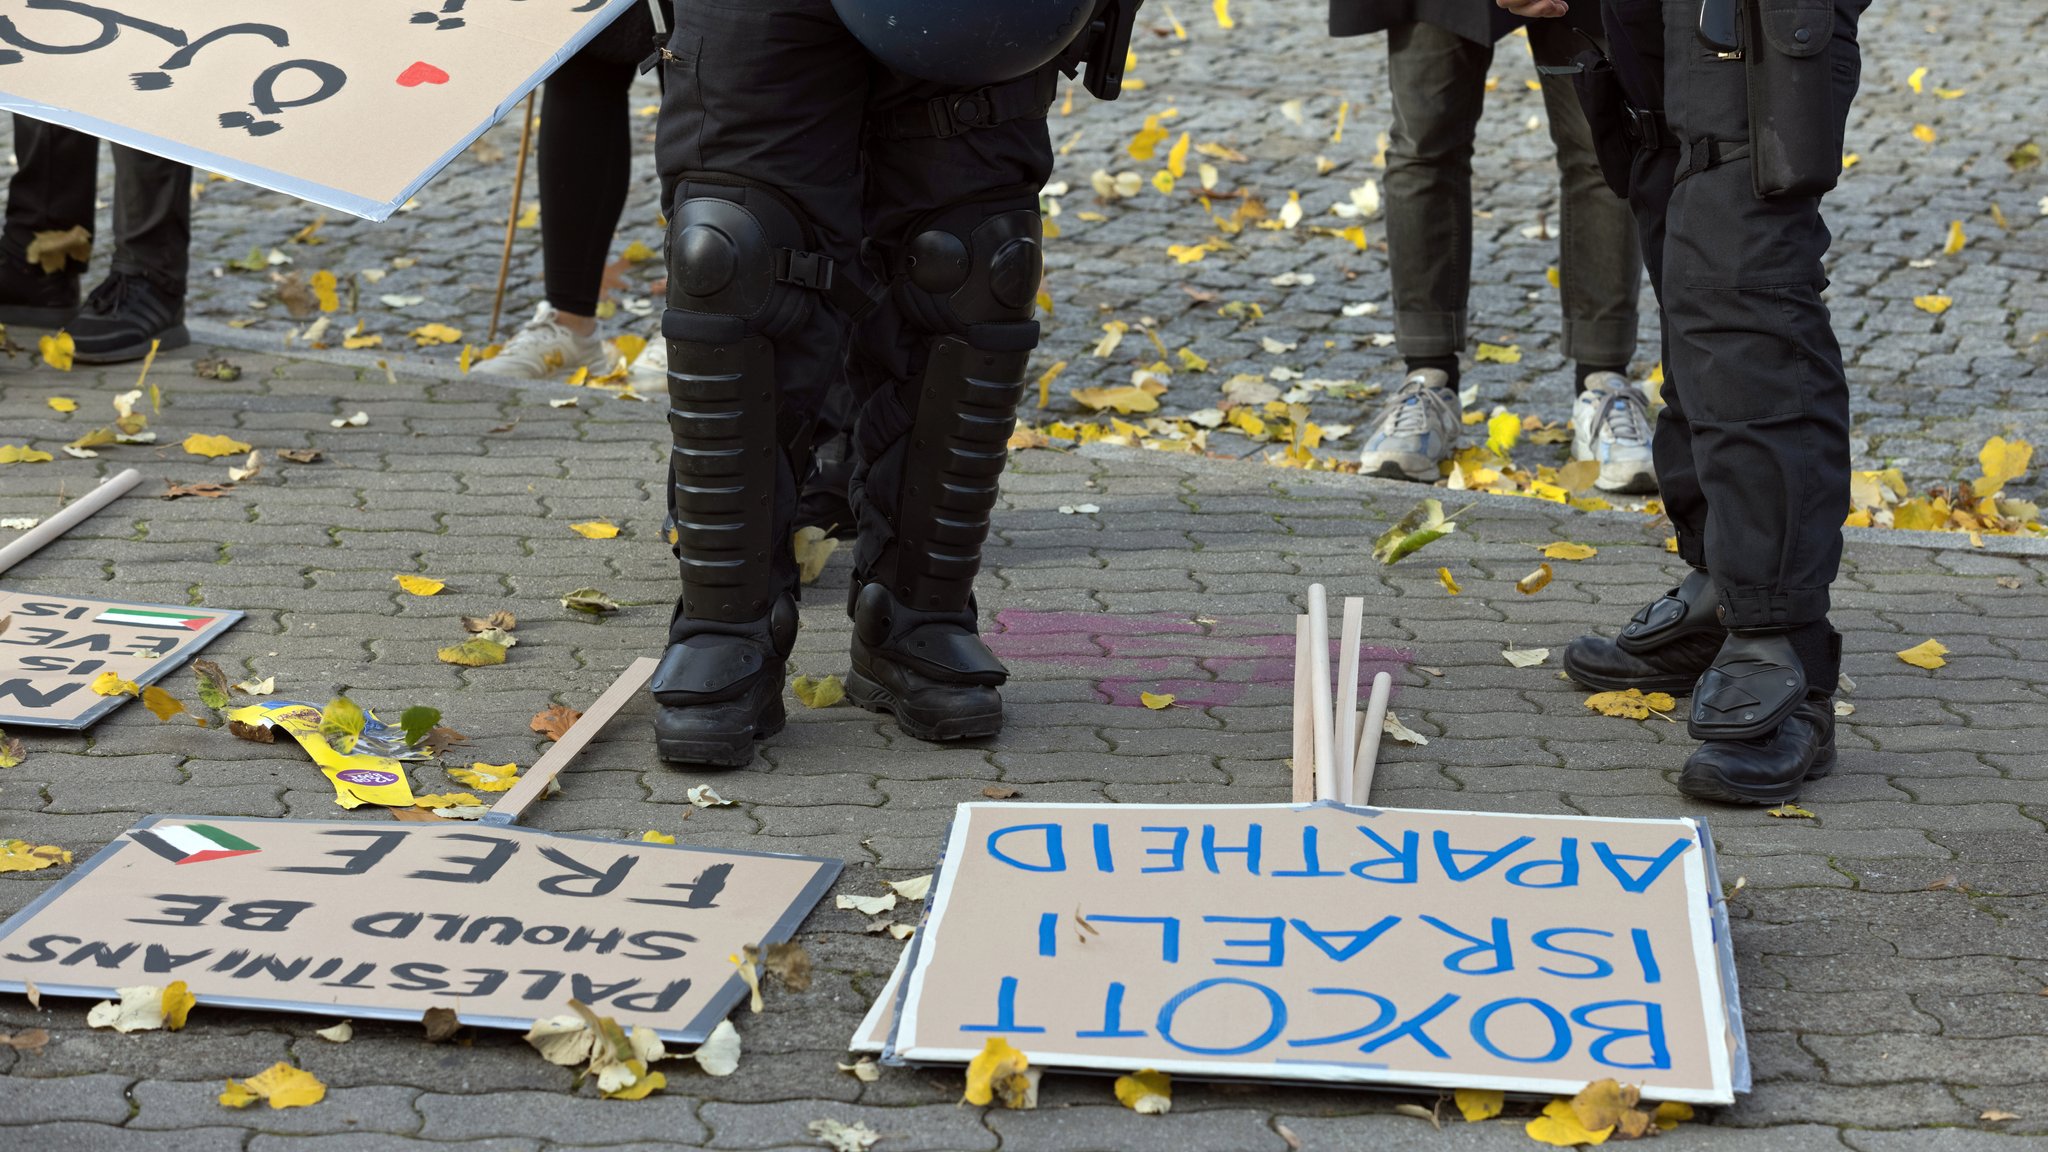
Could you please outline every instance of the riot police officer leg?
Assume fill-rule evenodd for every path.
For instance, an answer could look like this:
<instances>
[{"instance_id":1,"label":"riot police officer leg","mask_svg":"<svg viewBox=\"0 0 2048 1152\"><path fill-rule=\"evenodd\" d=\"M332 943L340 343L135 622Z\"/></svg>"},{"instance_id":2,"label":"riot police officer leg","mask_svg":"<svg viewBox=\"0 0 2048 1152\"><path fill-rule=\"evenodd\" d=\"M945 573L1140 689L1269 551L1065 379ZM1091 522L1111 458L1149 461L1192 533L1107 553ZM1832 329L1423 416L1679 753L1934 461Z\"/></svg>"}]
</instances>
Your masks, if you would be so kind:
<instances>
[{"instance_id":1,"label":"riot police officer leg","mask_svg":"<svg viewBox=\"0 0 2048 1152\"><path fill-rule=\"evenodd\" d=\"M795 210L777 194L758 186L686 177L677 191L669 227L670 280L663 329L669 352L670 533L684 585L671 624L668 647L653 678L658 752L667 761L734 767L751 762L753 741L782 729L784 668L797 628L795 568L788 549L796 492L790 452L803 436L778 409L774 338L798 327L817 303L801 285L790 282L790 255L803 256L807 237Z\"/></svg>"},{"instance_id":2,"label":"riot police officer leg","mask_svg":"<svg viewBox=\"0 0 2048 1152\"><path fill-rule=\"evenodd\" d=\"M894 257L890 303L922 348L922 365L913 378L880 390L864 406L856 436L859 465L854 483L854 505L862 520L850 609L855 626L847 695L863 708L893 713L901 730L920 739L947 740L993 735L1003 721L999 691L1008 671L979 638L973 589L1038 325L1031 318L1041 271L1041 225L1033 199L1026 197L959 205L928 215Z\"/></svg>"},{"instance_id":3,"label":"riot police officer leg","mask_svg":"<svg viewBox=\"0 0 2048 1152\"><path fill-rule=\"evenodd\" d=\"M1597 690L1689 693L1720 650L1728 633L1715 614L1720 602L1714 585L1705 569L1693 569L1676 588L1639 610L1614 640L1595 635L1580 636L1565 647L1563 668L1574 681Z\"/></svg>"}]
</instances>

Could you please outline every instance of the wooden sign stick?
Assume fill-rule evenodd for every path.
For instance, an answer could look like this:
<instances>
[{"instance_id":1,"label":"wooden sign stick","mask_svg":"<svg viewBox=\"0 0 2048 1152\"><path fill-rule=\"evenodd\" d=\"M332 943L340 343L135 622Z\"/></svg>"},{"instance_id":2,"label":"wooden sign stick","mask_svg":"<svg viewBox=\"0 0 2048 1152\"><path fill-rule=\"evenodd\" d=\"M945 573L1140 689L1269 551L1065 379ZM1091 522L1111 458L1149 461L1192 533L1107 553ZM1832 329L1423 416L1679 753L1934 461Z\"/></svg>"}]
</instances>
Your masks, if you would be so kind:
<instances>
[{"instance_id":1,"label":"wooden sign stick","mask_svg":"<svg viewBox=\"0 0 2048 1152\"><path fill-rule=\"evenodd\" d=\"M1329 634L1327 594L1323 584L1311 584L1308 591L1308 626L1310 634L1310 693L1311 717L1314 728L1314 751L1317 799L1344 799L1336 790L1337 776L1331 693L1332 684L1329 657Z\"/></svg>"},{"instance_id":2,"label":"wooden sign stick","mask_svg":"<svg viewBox=\"0 0 2048 1152\"><path fill-rule=\"evenodd\" d=\"M521 204L524 178L533 138L534 124L535 92L530 91L525 101L520 142L510 205L504 237L500 266L492 308L488 339L495 342L498 333Z\"/></svg>"},{"instance_id":3,"label":"wooden sign stick","mask_svg":"<svg viewBox=\"0 0 2048 1152\"><path fill-rule=\"evenodd\" d=\"M1374 676L1359 742L1350 802L1359 805L1368 804L1391 691L1391 676L1382 670Z\"/></svg>"},{"instance_id":4,"label":"wooden sign stick","mask_svg":"<svg viewBox=\"0 0 2048 1152\"><path fill-rule=\"evenodd\" d=\"M1364 600L1360 597L1347 597L1343 599L1336 695L1333 717L1335 739L1336 798L1348 800L1352 793L1352 775L1357 743L1358 682Z\"/></svg>"},{"instance_id":5,"label":"wooden sign stick","mask_svg":"<svg viewBox=\"0 0 2048 1152\"><path fill-rule=\"evenodd\" d=\"M552 745L482 819L482 823L496 825L516 824L532 804L544 795L548 784L566 765L651 678L659 662L654 657L642 657L633 661L561 738Z\"/></svg>"},{"instance_id":6,"label":"wooden sign stick","mask_svg":"<svg viewBox=\"0 0 2048 1152\"><path fill-rule=\"evenodd\" d=\"M1295 667L1293 709L1292 800L1297 803L1307 803L1316 800L1314 732L1310 705L1311 637L1307 616L1301 615L1296 617Z\"/></svg>"},{"instance_id":7,"label":"wooden sign stick","mask_svg":"<svg viewBox=\"0 0 2048 1152\"><path fill-rule=\"evenodd\" d=\"M132 488L142 477L137 470L129 468L109 478L0 549L0 573L25 559Z\"/></svg>"}]
</instances>

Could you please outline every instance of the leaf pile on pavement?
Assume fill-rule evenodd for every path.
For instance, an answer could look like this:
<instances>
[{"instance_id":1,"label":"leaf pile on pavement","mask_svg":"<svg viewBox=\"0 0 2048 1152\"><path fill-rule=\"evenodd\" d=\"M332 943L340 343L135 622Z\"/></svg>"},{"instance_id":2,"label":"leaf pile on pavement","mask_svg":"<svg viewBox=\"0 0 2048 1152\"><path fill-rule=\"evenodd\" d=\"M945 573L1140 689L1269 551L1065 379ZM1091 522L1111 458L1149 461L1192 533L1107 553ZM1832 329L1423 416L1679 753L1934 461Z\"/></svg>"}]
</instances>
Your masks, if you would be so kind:
<instances>
[{"instance_id":1,"label":"leaf pile on pavement","mask_svg":"<svg viewBox=\"0 0 2048 1152\"><path fill-rule=\"evenodd\" d=\"M225 1107L242 1108L259 1099L267 1101L271 1109L308 1106L320 1102L326 1095L326 1086L313 1074L281 1061L264 1071L243 1081L228 1079L226 1088L217 1099Z\"/></svg>"}]
</instances>

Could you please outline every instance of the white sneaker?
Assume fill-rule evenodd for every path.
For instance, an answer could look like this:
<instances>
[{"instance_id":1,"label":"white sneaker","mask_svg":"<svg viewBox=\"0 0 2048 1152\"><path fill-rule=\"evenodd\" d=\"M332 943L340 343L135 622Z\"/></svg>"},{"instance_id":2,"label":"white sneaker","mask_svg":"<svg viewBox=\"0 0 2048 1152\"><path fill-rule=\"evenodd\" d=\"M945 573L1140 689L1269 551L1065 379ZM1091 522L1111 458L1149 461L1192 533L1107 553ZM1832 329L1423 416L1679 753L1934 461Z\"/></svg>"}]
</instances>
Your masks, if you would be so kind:
<instances>
[{"instance_id":1,"label":"white sneaker","mask_svg":"<svg viewBox=\"0 0 2048 1152\"><path fill-rule=\"evenodd\" d=\"M629 383L635 387L649 389L666 387L668 360L666 339L657 334L634 360L629 370Z\"/></svg>"},{"instance_id":2,"label":"white sneaker","mask_svg":"<svg viewBox=\"0 0 2048 1152\"><path fill-rule=\"evenodd\" d=\"M1456 450L1462 427L1462 405L1449 386L1448 373L1438 369L1421 369L1410 374L1384 411L1376 417L1360 456L1362 474L1431 483L1441 478L1440 465L1450 459Z\"/></svg>"},{"instance_id":3,"label":"white sneaker","mask_svg":"<svg viewBox=\"0 0 2048 1152\"><path fill-rule=\"evenodd\" d=\"M557 309L544 301L537 306L533 317L520 328L483 370L493 374L529 379L553 378L572 375L580 368L587 368L591 376L608 374L616 366L616 355L607 343L596 335L581 336L559 323Z\"/></svg>"},{"instance_id":4,"label":"white sneaker","mask_svg":"<svg viewBox=\"0 0 2048 1152\"><path fill-rule=\"evenodd\" d=\"M1600 466L1596 487L1603 491L1646 495L1658 491L1651 445L1653 423L1648 401L1641 389L1616 372L1593 372L1587 377L1585 391L1578 396L1573 408L1573 460L1596 460Z\"/></svg>"}]
</instances>

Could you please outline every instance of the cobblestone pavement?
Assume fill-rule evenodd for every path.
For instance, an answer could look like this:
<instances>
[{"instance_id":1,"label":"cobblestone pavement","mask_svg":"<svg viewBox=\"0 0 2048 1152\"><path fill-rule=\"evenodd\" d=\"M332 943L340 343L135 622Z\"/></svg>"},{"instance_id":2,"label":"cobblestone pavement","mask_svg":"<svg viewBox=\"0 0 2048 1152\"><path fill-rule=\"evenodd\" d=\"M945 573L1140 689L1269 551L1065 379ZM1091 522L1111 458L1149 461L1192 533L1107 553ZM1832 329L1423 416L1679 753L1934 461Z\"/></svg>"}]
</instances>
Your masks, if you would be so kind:
<instances>
[{"instance_id":1,"label":"cobblestone pavement","mask_svg":"<svg viewBox=\"0 0 2048 1152\"><path fill-rule=\"evenodd\" d=\"M1432 743L1388 746L1375 800L1393 806L1711 818L1731 902L1757 1090L1662 1139L1663 1149L2015 1152L2048 1144L2048 763L2039 746L2048 587L2039 557L1854 540L1837 594L1857 709L1842 727L1842 767L1806 794L1812 821L1688 804L1670 785L1688 744L1673 723L1593 717L1553 667L1509 668L1501 647L1558 646L1587 626L1610 626L1675 578L1660 530L1637 518L1504 498L1475 507L1458 532L1391 570L1365 560L1371 537L1414 499L1403 485L1116 450L1020 452L1008 481L981 601L1013 670L1007 731L983 745L929 748L852 707L801 710L754 769L714 775L673 771L654 760L645 698L630 705L530 817L539 828L631 837L654 827L703 843L829 854L849 861L840 892L929 872L952 807L1000 781L1030 800L1269 802L1287 796L1287 635L1308 581L1369 598L1370 637L1398 667L1397 713ZM193 351L159 361L161 446L0 469L0 515L39 515L126 463L145 469L148 484L6 575L10 589L105 593L250 613L208 653L234 675L277 676L280 691L315 700L342 688L376 709L431 703L474 742L464 758L531 763L537 745L526 719L552 702L582 705L662 638L675 576L658 536L661 423L656 408L581 393L581 408L549 407L571 390L399 377L241 353L236 383L193 380ZM878 1149L1285 1151L1282 1126L1313 1150L1529 1148L1518 1120L1432 1127L1392 1108L1425 1097L1268 1086L1178 1086L1171 1116L1146 1119L1117 1107L1102 1079L1051 1076L1035 1113L956 1107L959 1074L890 1070L866 1086L832 1067L900 947L825 901L799 934L819 966L815 986L738 1017L747 1055L727 1080L672 1067L669 1090L640 1103L596 1101L508 1033L432 1047L410 1026L363 1022L346 1046L315 1039L316 1018L201 1008L181 1034L89 1031L81 1002L0 996L0 1030L50 1029L41 1051L0 1050L0 1144L23 1149L294 1152L406 1150L430 1141L494 1152L556 1147L797 1149L812 1119L862 1120L887 1136ZM298 754L151 717L131 704L83 736L25 732L27 762L0 773L0 832L91 853L145 812L341 818L319 773ZM58 375L17 362L0 368L0 428L52 445L99 421L133 370ZM159 481L223 480L223 469L174 448L190 432L233 433L272 457L267 473L217 500L154 500ZM330 1098L307 1109L230 1111L213 1102L223 1082L288 1058L326 1081ZM795 668L813 674L843 670L845 557L834 556L807 607ZM505 666L464 672L434 659L457 614L515 611L521 640ZM1535 597L1509 591L1543 544L1564 537L1600 546ZM594 584L627 605L603 622L576 618L556 598ZM63 871L0 876L0 916L21 909ZM1923 673L1891 655L1932 635L1952 650L1946 668ZM691 811L683 791L711 779L737 807ZM566 525L602 515L624 527L618 540L586 541ZM1165 687L1188 705L1155 712L1131 703L1133 690ZM396 591L402 571L449 582L432 600ZM278 463L285 447L319 447L323 464ZM429 766L415 773L423 792L451 787ZM1467 590L1454 599L1437 582L1446 564ZM82 402L67 418L44 405L55 394ZM366 427L330 425L360 408Z\"/></svg>"},{"instance_id":2,"label":"cobblestone pavement","mask_svg":"<svg viewBox=\"0 0 2048 1152\"><path fill-rule=\"evenodd\" d=\"M1158 355L1136 332L1107 360L1089 356L1104 321L1152 319L1165 347L1189 347L1212 363L1208 375L1180 375L1164 400L1169 413L1212 407L1230 374L1291 368L1313 378L1390 382L1400 363L1373 335L1392 332L1380 218L1363 220L1370 251L1309 228L1352 224L1324 213L1369 178L1389 118L1382 38L1328 40L1320 0L1236 0L1237 29L1222 32L1202 1L1151 3L1137 45L1140 88L1108 106L1080 94L1052 120L1065 196L1049 255L1052 314L1036 371L1067 360L1050 415L1074 414L1067 388L1127 379ZM1916 486L1966 475L1987 436L2041 427L2048 410L2048 251L2042 219L2047 167L2014 173L2005 157L2041 128L2048 97L2029 68L2048 51L2048 9L2036 3L1876 5L1865 18L1866 73L1847 139L1858 161L1831 199L1833 306L1851 361L1859 467L1901 466ZM197 317L281 342L304 322L286 317L267 274L225 269L228 259L277 250L294 260L280 275L326 268L357 279L344 320L383 334L392 354L425 322L451 323L478 345L485 339L518 136L514 114L420 194L414 208L381 225L329 215L312 247L289 240L323 213L309 205L244 185L207 183L197 211L192 309ZM1533 67L1519 40L1504 41L1497 59L1498 86L1479 138L1473 339L1521 347L1520 365L1478 364L1479 404L1566 418L1569 372L1557 352L1555 291L1545 281L1556 247L1542 232L1556 217L1556 187ZM1275 212L1297 191L1307 217L1292 231L1245 230L1233 250L1180 266L1165 249L1217 235L1194 200L1196 154L1171 199L1146 186L1135 198L1100 205L1089 183L1096 170L1151 178L1180 132L1241 151L1244 162L1218 161L1221 190L1251 189ZM661 246L650 148L643 152L614 254L635 242ZM654 332L646 288L661 272L653 261L626 270L611 331ZM538 231L520 230L506 312L515 327L539 296ZM1148 115L1172 133L1151 162L1134 161L1124 148ZM1325 399L1314 406L1319 423L1356 423L1372 402ZM656 92L650 82L633 93L637 129L651 142ZM1639 375L1655 364L1656 330L1646 291ZM1248 324L1216 315L1231 300L1262 304L1266 320ZM1523 445L1521 463L1562 461L1567 447ZM1955 303L1940 317L1915 309L1912 298L1941 292ZM1212 437L1211 451L1257 452L1258 446L1228 432ZM1943 255L1950 221L1962 221L1969 243L1959 254ZM411 353L452 362L459 344ZM1262 337L1298 346L1283 355L1263 352ZM1273 277L1312 274L1315 283L1278 287ZM1343 317L1342 307L1378 304L1377 314ZM1906 83L1920 66L1929 69L1917 94ZM1218 294L1199 305L1182 288ZM1930 144L1912 135L1922 123L1935 133Z\"/></svg>"}]
</instances>

